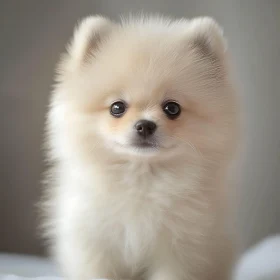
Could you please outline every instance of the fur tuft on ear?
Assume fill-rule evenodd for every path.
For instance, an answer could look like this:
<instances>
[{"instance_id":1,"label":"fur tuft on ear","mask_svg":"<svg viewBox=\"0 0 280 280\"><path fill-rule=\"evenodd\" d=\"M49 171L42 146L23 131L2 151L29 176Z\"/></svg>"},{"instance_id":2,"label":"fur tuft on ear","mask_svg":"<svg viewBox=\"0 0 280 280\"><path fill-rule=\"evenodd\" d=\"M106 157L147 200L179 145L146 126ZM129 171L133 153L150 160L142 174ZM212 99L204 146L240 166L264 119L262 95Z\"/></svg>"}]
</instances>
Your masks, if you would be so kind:
<instances>
[{"instance_id":1,"label":"fur tuft on ear","mask_svg":"<svg viewBox=\"0 0 280 280\"><path fill-rule=\"evenodd\" d=\"M112 29L114 25L111 21L101 16L89 16L81 21L75 29L73 38L71 42L67 48L69 56L71 61L72 67L78 67L88 60L88 58L92 56L97 49L98 49L99 45L106 36Z\"/></svg>"},{"instance_id":2,"label":"fur tuft on ear","mask_svg":"<svg viewBox=\"0 0 280 280\"><path fill-rule=\"evenodd\" d=\"M209 57L210 58L215 59L223 57L226 51L227 47L226 41L223 35L223 31L221 27L217 23L215 20L209 17L198 17L200 18L195 18L189 22L189 29L190 43L192 48L198 51L199 54L205 58Z\"/></svg>"}]
</instances>

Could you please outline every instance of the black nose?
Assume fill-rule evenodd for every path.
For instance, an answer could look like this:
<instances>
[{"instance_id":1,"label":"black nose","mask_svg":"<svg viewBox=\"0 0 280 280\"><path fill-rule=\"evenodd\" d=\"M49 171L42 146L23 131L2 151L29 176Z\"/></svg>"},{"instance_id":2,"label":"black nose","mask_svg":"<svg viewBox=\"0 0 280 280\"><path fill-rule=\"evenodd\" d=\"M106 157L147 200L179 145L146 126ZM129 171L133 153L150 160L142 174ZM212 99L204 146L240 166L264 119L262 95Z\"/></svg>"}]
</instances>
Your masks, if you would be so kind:
<instances>
[{"instance_id":1,"label":"black nose","mask_svg":"<svg viewBox=\"0 0 280 280\"><path fill-rule=\"evenodd\" d=\"M140 120L135 124L135 128L138 134L143 137L145 138L153 134L155 131L157 127L155 123L151 121L145 120Z\"/></svg>"}]
</instances>

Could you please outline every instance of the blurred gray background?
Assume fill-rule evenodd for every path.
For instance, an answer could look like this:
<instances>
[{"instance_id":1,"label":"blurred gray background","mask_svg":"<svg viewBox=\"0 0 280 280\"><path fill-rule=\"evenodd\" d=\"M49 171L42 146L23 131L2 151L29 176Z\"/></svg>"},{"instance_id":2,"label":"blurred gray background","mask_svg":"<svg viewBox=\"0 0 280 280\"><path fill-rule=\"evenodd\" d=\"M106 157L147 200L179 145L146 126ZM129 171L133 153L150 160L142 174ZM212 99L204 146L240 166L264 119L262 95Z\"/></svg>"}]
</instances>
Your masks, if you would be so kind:
<instances>
[{"instance_id":1,"label":"blurred gray background","mask_svg":"<svg viewBox=\"0 0 280 280\"><path fill-rule=\"evenodd\" d=\"M0 0L0 9L0 148L0 251L39 254L43 252L41 243L35 234L36 218L34 207L40 192L40 181L43 168L41 147L44 117L53 77L53 68L70 36L77 20L89 14L103 14L117 20L119 14L142 11L149 12L158 12L177 17L189 17L208 15L215 17L224 28L232 54L236 78L239 83L240 94L246 120L244 123L245 143L238 166L241 171L238 188L237 213L238 218L236 227L240 234L240 247L244 250L266 235L280 232L280 58L280 0L229 1L205 0L102 0L88 1L52 0L48 1L28 0L23 1Z\"/></svg>"}]
</instances>

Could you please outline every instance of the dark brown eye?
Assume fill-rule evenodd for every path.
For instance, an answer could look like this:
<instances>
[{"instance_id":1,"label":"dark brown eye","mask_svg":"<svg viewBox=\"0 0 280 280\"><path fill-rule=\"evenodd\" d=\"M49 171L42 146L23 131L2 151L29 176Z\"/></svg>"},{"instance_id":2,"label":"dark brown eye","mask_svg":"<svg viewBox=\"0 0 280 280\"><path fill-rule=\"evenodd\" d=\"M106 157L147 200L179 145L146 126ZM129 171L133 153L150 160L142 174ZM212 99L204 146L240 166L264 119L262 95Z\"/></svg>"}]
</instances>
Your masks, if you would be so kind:
<instances>
[{"instance_id":1,"label":"dark brown eye","mask_svg":"<svg viewBox=\"0 0 280 280\"><path fill-rule=\"evenodd\" d=\"M181 110L180 105L177 103L173 101L168 101L170 102L165 102L163 105L163 110L166 115L169 119L175 119L180 116Z\"/></svg>"},{"instance_id":2,"label":"dark brown eye","mask_svg":"<svg viewBox=\"0 0 280 280\"><path fill-rule=\"evenodd\" d=\"M122 101L116 101L118 102L114 102L111 106L110 111L111 115L113 115L115 117L120 117L125 113L126 109L126 104Z\"/></svg>"}]
</instances>

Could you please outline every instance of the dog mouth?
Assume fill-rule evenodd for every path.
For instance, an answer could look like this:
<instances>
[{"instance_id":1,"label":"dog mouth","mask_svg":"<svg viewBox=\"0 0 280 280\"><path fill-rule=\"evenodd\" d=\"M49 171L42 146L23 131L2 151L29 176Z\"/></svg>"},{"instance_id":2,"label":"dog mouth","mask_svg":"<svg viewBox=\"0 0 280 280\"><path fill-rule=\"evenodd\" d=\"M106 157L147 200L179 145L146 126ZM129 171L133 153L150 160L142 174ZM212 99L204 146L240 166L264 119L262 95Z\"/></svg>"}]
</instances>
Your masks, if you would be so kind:
<instances>
[{"instance_id":1,"label":"dog mouth","mask_svg":"<svg viewBox=\"0 0 280 280\"><path fill-rule=\"evenodd\" d=\"M139 143L137 144L133 144L134 147L141 149L148 149L157 148L158 146L158 145L151 143Z\"/></svg>"},{"instance_id":2,"label":"dog mouth","mask_svg":"<svg viewBox=\"0 0 280 280\"><path fill-rule=\"evenodd\" d=\"M160 147L158 142L153 140L142 140L138 141L134 141L131 145L133 148L141 150L146 150L159 149Z\"/></svg>"},{"instance_id":3,"label":"dog mouth","mask_svg":"<svg viewBox=\"0 0 280 280\"><path fill-rule=\"evenodd\" d=\"M154 154L162 150L163 149L165 150L166 148L160 144L160 142L154 137L150 137L152 138L144 139L138 139L136 138L132 139L126 143L121 143L117 141L115 141L115 143L123 152L127 151L138 154L146 154L144 155L150 154Z\"/></svg>"}]
</instances>

